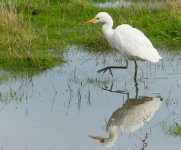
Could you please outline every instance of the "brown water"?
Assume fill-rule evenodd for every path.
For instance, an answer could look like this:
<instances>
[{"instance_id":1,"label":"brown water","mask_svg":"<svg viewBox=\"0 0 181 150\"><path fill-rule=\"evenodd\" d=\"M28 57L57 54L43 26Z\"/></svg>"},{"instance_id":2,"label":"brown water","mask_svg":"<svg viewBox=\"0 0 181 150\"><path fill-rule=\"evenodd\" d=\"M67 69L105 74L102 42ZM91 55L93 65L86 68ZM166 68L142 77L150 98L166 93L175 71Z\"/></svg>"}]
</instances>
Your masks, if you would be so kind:
<instances>
[{"instance_id":1,"label":"brown water","mask_svg":"<svg viewBox=\"0 0 181 150\"><path fill-rule=\"evenodd\" d=\"M159 52L163 58L163 61L156 64L145 62L138 62L138 73L137 78L138 86L135 86L134 75L134 63L130 61L128 70L112 70L113 78L108 72L97 74L97 70L108 65L119 65L125 63L120 60L118 56L96 54L85 51L78 47L72 46L69 51L65 52L65 56L68 62L62 66L58 66L32 78L14 79L10 79L5 82L1 82L0 87L1 94L0 97L0 150L86 150L99 150L108 148L116 150L139 150L143 149L150 150L179 150L181 146L181 137L170 135L169 128L176 124L181 124L181 67L180 56L173 54ZM101 139L101 143L94 139ZM98 136L103 138L96 138Z\"/></svg>"}]
</instances>

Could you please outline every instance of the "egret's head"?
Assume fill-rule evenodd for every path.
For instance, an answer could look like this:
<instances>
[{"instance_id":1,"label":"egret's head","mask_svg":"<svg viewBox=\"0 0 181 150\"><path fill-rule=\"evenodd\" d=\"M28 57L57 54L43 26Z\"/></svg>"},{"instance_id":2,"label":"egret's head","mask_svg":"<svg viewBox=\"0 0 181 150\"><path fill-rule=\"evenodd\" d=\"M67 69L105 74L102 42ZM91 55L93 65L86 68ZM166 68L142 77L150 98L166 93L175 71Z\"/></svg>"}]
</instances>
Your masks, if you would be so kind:
<instances>
[{"instance_id":1,"label":"egret's head","mask_svg":"<svg viewBox=\"0 0 181 150\"><path fill-rule=\"evenodd\" d=\"M84 23L87 24L95 23L102 22L104 23L112 21L112 19L110 15L106 12L100 12L95 16L96 17Z\"/></svg>"}]
</instances>

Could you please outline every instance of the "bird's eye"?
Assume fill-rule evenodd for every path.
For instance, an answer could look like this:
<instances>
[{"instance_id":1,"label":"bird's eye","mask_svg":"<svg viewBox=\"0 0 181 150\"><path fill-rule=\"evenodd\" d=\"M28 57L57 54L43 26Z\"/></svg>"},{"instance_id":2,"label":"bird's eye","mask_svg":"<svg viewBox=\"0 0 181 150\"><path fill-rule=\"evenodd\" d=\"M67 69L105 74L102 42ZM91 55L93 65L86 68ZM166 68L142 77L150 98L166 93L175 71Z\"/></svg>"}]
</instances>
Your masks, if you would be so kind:
<instances>
[{"instance_id":1,"label":"bird's eye","mask_svg":"<svg viewBox=\"0 0 181 150\"><path fill-rule=\"evenodd\" d=\"M95 18L98 20L99 20L99 17Z\"/></svg>"}]
</instances>

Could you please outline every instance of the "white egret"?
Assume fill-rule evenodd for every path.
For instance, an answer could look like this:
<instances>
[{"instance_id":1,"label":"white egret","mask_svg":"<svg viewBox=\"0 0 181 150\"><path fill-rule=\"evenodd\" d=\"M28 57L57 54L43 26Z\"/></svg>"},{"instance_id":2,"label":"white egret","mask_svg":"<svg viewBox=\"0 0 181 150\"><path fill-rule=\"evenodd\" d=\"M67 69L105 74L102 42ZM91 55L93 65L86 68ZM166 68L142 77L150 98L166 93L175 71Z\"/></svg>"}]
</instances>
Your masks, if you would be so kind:
<instances>
[{"instance_id":1,"label":"white egret","mask_svg":"<svg viewBox=\"0 0 181 150\"><path fill-rule=\"evenodd\" d=\"M137 29L127 24L123 24L118 26L117 28L113 29L113 21L111 16L106 12L99 12L94 18L84 23L86 24L97 23L101 22L104 23L102 27L102 31L104 36L112 47L120 52L122 56L126 59L126 65L124 66L109 66L102 69L98 70L98 73L103 72L101 71L106 72L108 69L111 73L111 68L117 68L126 69L128 66L128 60L133 60L135 63L135 79L136 81L137 67L136 61L139 60L143 61L145 60L156 63L157 62L161 59L162 59L155 48L153 46L149 39L144 35L144 33Z\"/></svg>"},{"instance_id":2,"label":"white egret","mask_svg":"<svg viewBox=\"0 0 181 150\"><path fill-rule=\"evenodd\" d=\"M118 130L121 130L122 132L131 133L141 128L151 120L157 110L158 110L162 103L162 98L158 96L159 97L152 97L142 96L144 97L140 97L137 99L133 98L129 99L124 103L122 107L113 112L106 126L106 132L110 133L109 134L109 137L105 138L106 137L94 136L88 136L91 138L99 142L105 146L106 147L111 147L114 145L118 138Z\"/></svg>"}]
</instances>

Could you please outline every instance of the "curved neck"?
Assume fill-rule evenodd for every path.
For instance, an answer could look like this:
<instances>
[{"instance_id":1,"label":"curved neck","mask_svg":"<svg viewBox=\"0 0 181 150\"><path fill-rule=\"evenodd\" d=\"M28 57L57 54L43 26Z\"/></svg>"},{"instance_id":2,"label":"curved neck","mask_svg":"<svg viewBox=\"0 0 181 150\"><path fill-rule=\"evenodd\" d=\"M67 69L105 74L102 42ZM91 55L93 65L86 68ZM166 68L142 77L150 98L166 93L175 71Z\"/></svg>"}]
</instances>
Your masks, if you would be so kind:
<instances>
[{"instance_id":1,"label":"curved neck","mask_svg":"<svg viewBox=\"0 0 181 150\"><path fill-rule=\"evenodd\" d=\"M112 36L114 30L112 29L113 25L113 20L111 18L106 22L105 23L102 27L102 31L107 40Z\"/></svg>"},{"instance_id":2,"label":"curved neck","mask_svg":"<svg viewBox=\"0 0 181 150\"><path fill-rule=\"evenodd\" d=\"M118 138L117 128L115 129L111 129L113 130L109 131L109 137L108 138L104 138L104 143L102 144L106 147L112 147L114 145Z\"/></svg>"},{"instance_id":3,"label":"curved neck","mask_svg":"<svg viewBox=\"0 0 181 150\"><path fill-rule=\"evenodd\" d=\"M113 131L109 133L109 140L116 142L115 141L117 140L118 136L118 135L117 131Z\"/></svg>"}]
</instances>

